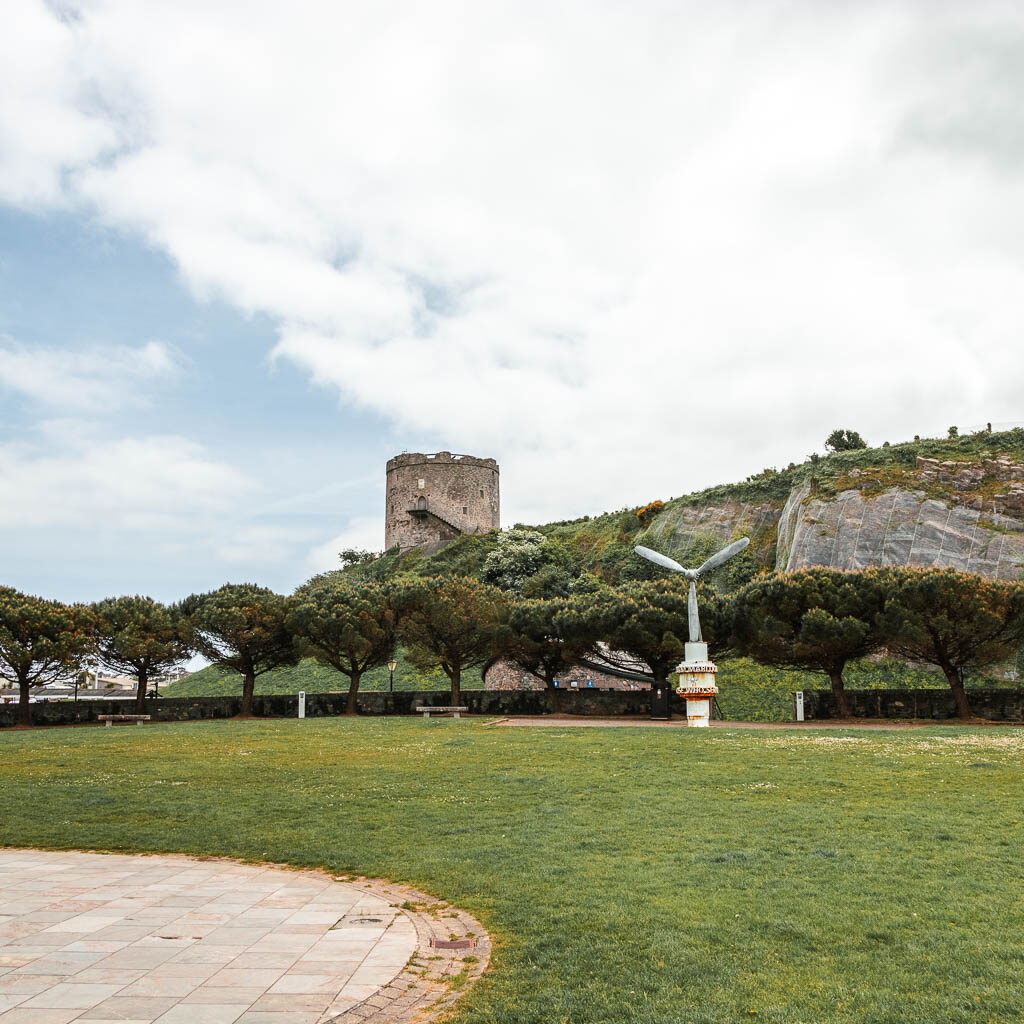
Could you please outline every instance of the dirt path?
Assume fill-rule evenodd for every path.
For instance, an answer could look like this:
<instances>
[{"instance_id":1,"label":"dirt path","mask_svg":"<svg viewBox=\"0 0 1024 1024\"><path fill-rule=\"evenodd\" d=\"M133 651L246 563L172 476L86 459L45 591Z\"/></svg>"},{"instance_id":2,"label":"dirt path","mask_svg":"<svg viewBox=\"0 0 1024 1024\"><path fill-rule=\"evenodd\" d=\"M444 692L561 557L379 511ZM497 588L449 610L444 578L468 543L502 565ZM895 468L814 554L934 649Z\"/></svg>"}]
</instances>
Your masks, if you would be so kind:
<instances>
[{"instance_id":1,"label":"dirt path","mask_svg":"<svg viewBox=\"0 0 1024 1024\"><path fill-rule=\"evenodd\" d=\"M800 722L760 722L715 720L711 724L711 728L769 729L773 730L838 729L901 730L937 726L956 728L967 726L1018 726L1022 723L973 720L969 722L924 720L896 720L858 718L843 720L819 720ZM675 718L669 721L659 721L636 717L632 718L590 717L563 715L521 716L497 720L489 725L515 727L618 727L687 728L686 718Z\"/></svg>"}]
</instances>

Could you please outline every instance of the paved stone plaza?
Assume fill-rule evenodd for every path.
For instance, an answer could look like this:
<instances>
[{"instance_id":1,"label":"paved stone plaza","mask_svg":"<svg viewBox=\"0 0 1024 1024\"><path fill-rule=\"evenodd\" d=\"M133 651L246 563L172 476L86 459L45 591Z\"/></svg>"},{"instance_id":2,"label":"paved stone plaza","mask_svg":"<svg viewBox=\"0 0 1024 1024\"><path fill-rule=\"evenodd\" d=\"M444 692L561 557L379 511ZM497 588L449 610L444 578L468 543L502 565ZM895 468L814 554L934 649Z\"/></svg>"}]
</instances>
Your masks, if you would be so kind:
<instances>
[{"instance_id":1,"label":"paved stone plaza","mask_svg":"<svg viewBox=\"0 0 1024 1024\"><path fill-rule=\"evenodd\" d=\"M477 921L416 891L365 880L339 881L320 873L173 856L130 856L0 849L0 1023L5 1024L69 1024L74 1021L131 1024L314 1024L335 1020L384 1021L427 1020L460 994L445 979L468 971L463 956L471 951L470 977L486 967L490 945ZM456 938L462 950L445 949Z\"/></svg>"}]
</instances>

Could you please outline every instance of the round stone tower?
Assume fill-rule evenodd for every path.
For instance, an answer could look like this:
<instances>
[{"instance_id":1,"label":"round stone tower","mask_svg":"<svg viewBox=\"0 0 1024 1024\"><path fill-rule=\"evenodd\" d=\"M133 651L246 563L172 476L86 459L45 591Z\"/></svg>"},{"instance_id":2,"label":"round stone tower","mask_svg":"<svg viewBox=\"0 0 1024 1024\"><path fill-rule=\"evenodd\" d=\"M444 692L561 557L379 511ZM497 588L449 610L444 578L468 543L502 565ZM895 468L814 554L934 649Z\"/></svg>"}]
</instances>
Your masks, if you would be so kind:
<instances>
[{"instance_id":1,"label":"round stone tower","mask_svg":"<svg viewBox=\"0 0 1024 1024\"><path fill-rule=\"evenodd\" d=\"M389 460L386 467L385 549L390 549L397 545L403 550L418 547L432 554L464 533L478 533L500 528L499 469L496 460L442 452L432 454L404 453Z\"/></svg>"}]
</instances>

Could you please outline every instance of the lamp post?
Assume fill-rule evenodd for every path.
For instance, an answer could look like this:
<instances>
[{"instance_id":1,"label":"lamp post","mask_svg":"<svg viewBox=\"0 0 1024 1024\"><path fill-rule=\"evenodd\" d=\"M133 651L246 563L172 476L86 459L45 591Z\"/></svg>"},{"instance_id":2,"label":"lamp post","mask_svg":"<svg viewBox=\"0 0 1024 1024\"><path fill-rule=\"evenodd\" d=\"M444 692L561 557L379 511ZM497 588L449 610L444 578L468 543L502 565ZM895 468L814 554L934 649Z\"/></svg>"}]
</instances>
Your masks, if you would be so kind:
<instances>
[{"instance_id":1,"label":"lamp post","mask_svg":"<svg viewBox=\"0 0 1024 1024\"><path fill-rule=\"evenodd\" d=\"M393 692L393 682L394 672L397 666L397 662L393 660L386 663L389 670L389 692Z\"/></svg>"}]
</instances>

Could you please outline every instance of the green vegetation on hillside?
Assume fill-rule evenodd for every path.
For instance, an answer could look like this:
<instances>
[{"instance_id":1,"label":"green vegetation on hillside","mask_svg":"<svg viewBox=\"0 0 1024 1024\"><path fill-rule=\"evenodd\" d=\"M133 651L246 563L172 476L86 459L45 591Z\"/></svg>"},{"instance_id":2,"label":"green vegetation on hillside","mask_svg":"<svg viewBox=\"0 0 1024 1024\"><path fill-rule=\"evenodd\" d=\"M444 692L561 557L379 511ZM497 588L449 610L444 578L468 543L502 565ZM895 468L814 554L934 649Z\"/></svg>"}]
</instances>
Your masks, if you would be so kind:
<instances>
[{"instance_id":1,"label":"green vegetation on hillside","mask_svg":"<svg viewBox=\"0 0 1024 1024\"><path fill-rule=\"evenodd\" d=\"M613 512L527 527L540 533L548 540L551 561L564 566L569 579L589 572L608 584L652 577L653 570L632 555L632 547L648 534L669 542L665 548L673 554L670 533L657 527L661 521L670 522L685 510L708 506L767 506L781 509L794 487L809 483L813 492L825 498L852 487L870 494L896 485L926 491L929 495L946 501L954 495L947 485L933 481L925 485L915 473L918 456L945 461L979 462L985 458L1003 455L1024 462L1024 428L1001 432L984 431L945 438L931 438L818 454L780 469L769 467L739 482L718 485L664 501L661 511L650 510L651 501ZM382 577L400 571L427 576L451 572L481 578L485 559L499 541L496 533L462 537L436 555L424 556L417 551L400 556L396 549L369 565L357 565L346 571ZM741 565L728 565L711 579L719 590L732 591L762 568L775 568L775 528L762 529L754 535ZM711 534L687 541L687 555L695 562L711 550L715 541Z\"/></svg>"},{"instance_id":2,"label":"green vegetation on hillside","mask_svg":"<svg viewBox=\"0 0 1024 1024\"><path fill-rule=\"evenodd\" d=\"M1024 786L1024 732L1000 728L876 731L497 728L474 722L338 718L152 725L145 728L63 729L1 734L6 783L0 790L0 843L22 847L182 853L284 863L411 883L476 915L495 939L491 970L456 1004L451 1024L730 1024L740 1020L793 1024L916 1022L923 1024L1000 1024L1019 1021L1024 995L1024 903L1017 897L1024 846L1019 796Z\"/></svg>"},{"instance_id":3,"label":"green vegetation on hillside","mask_svg":"<svg viewBox=\"0 0 1024 1024\"><path fill-rule=\"evenodd\" d=\"M256 694L293 694L303 691L310 693L347 692L349 680L339 672L308 657L296 666L274 670L258 678L255 690ZM209 666L173 684L160 689L161 694L167 697L220 696L241 694L241 677L216 666ZM394 675L395 691L447 690L450 683L440 668L430 671L418 669L399 651L396 655L397 666ZM360 690L385 691L389 689L389 671L385 667L368 670L362 678ZM466 689L479 689L483 686L479 669L466 669Z\"/></svg>"},{"instance_id":4,"label":"green vegetation on hillside","mask_svg":"<svg viewBox=\"0 0 1024 1024\"><path fill-rule=\"evenodd\" d=\"M640 507L574 520L463 537L430 557L417 550L401 555L396 548L379 557L356 551L343 552L342 569L316 577L317 587L356 593L359 585L401 579L404 590L423 589L425 578L460 577L493 585L492 595L510 594L526 599L589 599L610 584L641 592L645 581L664 579L664 571L635 555L634 548L641 541L695 565L739 535L752 537L751 546L710 574L707 583L720 594L735 594L764 570L774 568L777 511L796 483L807 480L822 495L855 482L864 487L888 485L894 480L908 486L921 482L915 468L921 455L946 461L976 461L1000 454L1024 459L1024 429L916 441L867 449L853 430L828 440L838 451L778 470L767 469L742 481L664 502L655 499ZM781 720L789 718L791 691L822 686L818 675L751 668L740 659L727 660L721 643L717 654L722 665L723 706L728 716ZM267 672L256 681L257 693L347 690L348 680L332 668L308 662ZM212 667L163 691L170 696L238 693L242 683L238 668ZM450 684L440 669L417 669L400 653L394 683L397 689L447 690ZM358 684L365 689L387 689L388 670L379 665L363 674ZM861 672L851 668L850 688L872 687L878 672L870 667ZM239 588L222 588L231 620L236 617ZM289 661L294 658L293 640L282 617L281 627ZM467 671L466 688L480 686L479 669ZM281 604L280 617L286 614L284 598L259 591L268 599ZM198 607L222 593L188 599ZM391 600L390 589L361 588L380 592L384 605ZM615 631L606 623L607 632L590 640L609 640ZM928 673L930 685L943 686L938 673ZM913 686L906 669L900 687ZM479 659L497 656L497 648L480 654ZM373 625L377 612L370 610L363 615ZM387 657L390 640L375 658ZM682 640L682 632L672 629L673 642ZM991 665L993 656L974 664ZM930 479L932 489L945 485ZM802 664L783 659L779 664Z\"/></svg>"}]
</instances>

